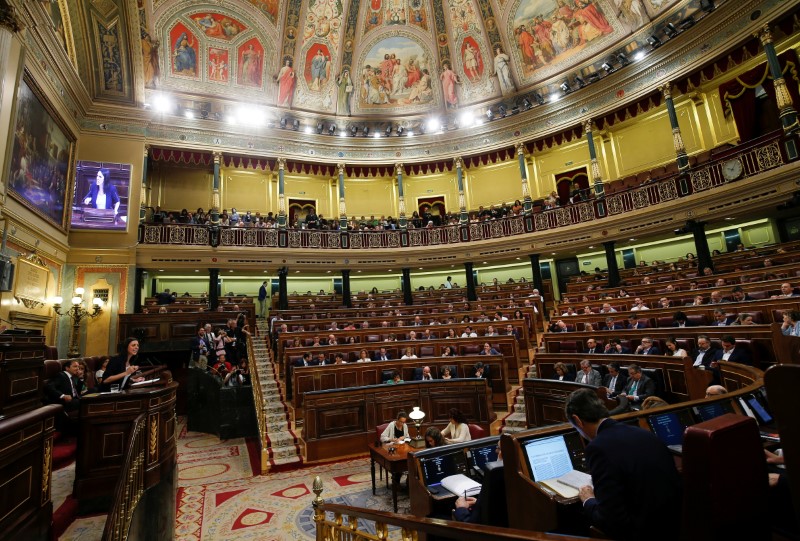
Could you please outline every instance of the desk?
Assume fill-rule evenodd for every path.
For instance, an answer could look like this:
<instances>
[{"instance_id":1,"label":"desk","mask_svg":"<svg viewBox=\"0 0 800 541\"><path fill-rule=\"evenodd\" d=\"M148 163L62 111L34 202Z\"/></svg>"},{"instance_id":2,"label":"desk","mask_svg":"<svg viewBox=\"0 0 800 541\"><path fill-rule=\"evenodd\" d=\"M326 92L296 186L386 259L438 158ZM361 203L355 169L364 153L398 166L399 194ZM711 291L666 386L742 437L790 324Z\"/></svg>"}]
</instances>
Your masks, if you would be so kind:
<instances>
[{"instance_id":1,"label":"desk","mask_svg":"<svg viewBox=\"0 0 800 541\"><path fill-rule=\"evenodd\" d=\"M373 496L376 492L375 469L376 462L383 467L387 474L392 476L392 491L393 509L396 514L398 510L397 501L397 496L399 481L402 474L408 472L408 463L407 456L409 451L414 449L406 443L401 444L393 443L386 443L381 445L373 444L369 445L371 464L371 475ZM396 452L389 454L389 448L393 446Z\"/></svg>"}]
</instances>

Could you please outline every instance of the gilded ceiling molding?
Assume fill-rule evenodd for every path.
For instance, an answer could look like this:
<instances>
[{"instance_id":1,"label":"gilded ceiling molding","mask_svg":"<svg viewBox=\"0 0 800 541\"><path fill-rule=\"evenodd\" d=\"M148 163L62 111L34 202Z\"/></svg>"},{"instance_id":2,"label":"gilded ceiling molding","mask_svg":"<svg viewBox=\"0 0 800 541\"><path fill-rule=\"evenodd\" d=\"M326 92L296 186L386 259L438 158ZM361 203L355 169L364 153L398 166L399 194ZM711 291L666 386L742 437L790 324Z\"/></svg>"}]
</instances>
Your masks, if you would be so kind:
<instances>
[{"instance_id":1,"label":"gilded ceiling molding","mask_svg":"<svg viewBox=\"0 0 800 541\"><path fill-rule=\"evenodd\" d=\"M0 27L10 31L10 32L15 33L20 31L24 28L16 14L16 9L8 3L8 0L0 0Z\"/></svg>"}]
</instances>

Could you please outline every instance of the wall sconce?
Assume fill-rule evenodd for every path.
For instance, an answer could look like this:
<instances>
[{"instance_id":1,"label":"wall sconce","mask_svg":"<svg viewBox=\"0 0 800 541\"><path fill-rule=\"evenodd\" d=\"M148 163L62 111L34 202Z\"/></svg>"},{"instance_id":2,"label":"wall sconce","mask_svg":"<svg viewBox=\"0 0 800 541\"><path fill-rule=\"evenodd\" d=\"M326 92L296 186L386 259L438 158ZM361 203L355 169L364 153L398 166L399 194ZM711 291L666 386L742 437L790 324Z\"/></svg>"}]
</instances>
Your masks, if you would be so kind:
<instances>
[{"instance_id":1,"label":"wall sconce","mask_svg":"<svg viewBox=\"0 0 800 541\"><path fill-rule=\"evenodd\" d=\"M420 434L420 428L423 420L426 414L417 407L413 407L413 410L409 414L409 418L413 421L416 428L416 435L412 441L411 445L415 447L424 447L424 442L422 437Z\"/></svg>"},{"instance_id":2,"label":"wall sconce","mask_svg":"<svg viewBox=\"0 0 800 541\"><path fill-rule=\"evenodd\" d=\"M81 356L79 348L79 336L81 323L87 318L94 318L98 316L102 313L103 300L97 297L92 300L91 311L87 309L83 306L84 298L83 300L84 288L76 288L75 295L71 300L71 306L62 313L62 305L63 299L60 297L53 298L53 309L58 316L65 315L70 317L72 321L72 328L70 336L68 358L76 358Z\"/></svg>"}]
</instances>

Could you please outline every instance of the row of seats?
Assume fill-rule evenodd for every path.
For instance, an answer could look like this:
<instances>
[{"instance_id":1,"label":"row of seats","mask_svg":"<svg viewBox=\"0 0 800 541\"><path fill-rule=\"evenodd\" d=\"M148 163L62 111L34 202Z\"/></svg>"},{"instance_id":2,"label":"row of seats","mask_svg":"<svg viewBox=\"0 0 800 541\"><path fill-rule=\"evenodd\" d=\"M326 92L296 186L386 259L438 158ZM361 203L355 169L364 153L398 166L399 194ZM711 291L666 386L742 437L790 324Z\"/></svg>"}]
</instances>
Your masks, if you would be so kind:
<instances>
[{"instance_id":1,"label":"row of seats","mask_svg":"<svg viewBox=\"0 0 800 541\"><path fill-rule=\"evenodd\" d=\"M455 356L479 355L483 348L479 345L475 344L465 344L459 345L455 342L452 347L455 352ZM409 346L414 354L420 357L435 357L436 347L432 346ZM387 355L392 359L399 359L405 354L406 348L390 347L386 345ZM354 362L358 360L359 356L359 352L353 351L341 352L346 362ZM290 365L296 361L302 359L302 354L296 354L288 353L288 360ZM327 352L319 352L324 354L328 362L331 363L335 360L335 353ZM372 351L370 357L374 359L380 356L380 348ZM496 344L492 346L499 350L500 346ZM314 353L315 358L319 353ZM392 344L390 341L384 344Z\"/></svg>"}]
</instances>

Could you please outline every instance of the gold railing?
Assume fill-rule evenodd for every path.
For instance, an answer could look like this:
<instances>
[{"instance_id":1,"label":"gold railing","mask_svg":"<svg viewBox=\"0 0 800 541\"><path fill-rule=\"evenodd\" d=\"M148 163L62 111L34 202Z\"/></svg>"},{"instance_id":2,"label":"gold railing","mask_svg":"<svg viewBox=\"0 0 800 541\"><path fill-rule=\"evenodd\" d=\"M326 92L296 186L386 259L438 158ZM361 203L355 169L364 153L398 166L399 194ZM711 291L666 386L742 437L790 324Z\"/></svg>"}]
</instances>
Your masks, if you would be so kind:
<instances>
[{"instance_id":1,"label":"gold railing","mask_svg":"<svg viewBox=\"0 0 800 541\"><path fill-rule=\"evenodd\" d=\"M269 467L269 454L267 440L267 430L265 404L260 381L257 364L254 351L252 334L248 336L248 361L250 372L255 411L258 425L260 450L260 466L262 475L268 473Z\"/></svg>"},{"instance_id":2,"label":"gold railing","mask_svg":"<svg viewBox=\"0 0 800 541\"><path fill-rule=\"evenodd\" d=\"M438 538L465 541L513 541L517 540L536 541L578 541L587 539L568 536L555 536L551 534L508 528L500 528L440 519L425 518L335 504L326 504L321 496L324 487L319 475L313 481L313 492L317 495L313 501L314 519L316 526L316 541L388 541L394 539L402 541L416 541L432 534ZM374 533L362 529L367 523L374 523ZM332 519L327 515L332 513Z\"/></svg>"},{"instance_id":3,"label":"gold railing","mask_svg":"<svg viewBox=\"0 0 800 541\"><path fill-rule=\"evenodd\" d=\"M102 538L103 541L123 541L127 539L129 530L136 507L144 492L145 482L145 454L147 447L147 436L146 423L147 415L143 413L134 420L134 426L132 430L124 463L114 491L114 498L105 525Z\"/></svg>"}]
</instances>

